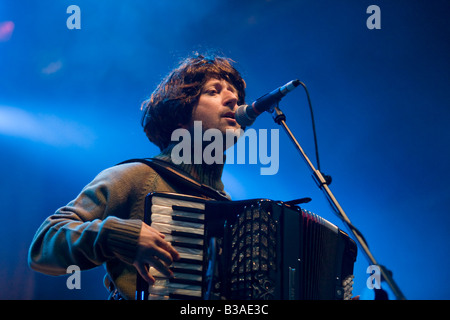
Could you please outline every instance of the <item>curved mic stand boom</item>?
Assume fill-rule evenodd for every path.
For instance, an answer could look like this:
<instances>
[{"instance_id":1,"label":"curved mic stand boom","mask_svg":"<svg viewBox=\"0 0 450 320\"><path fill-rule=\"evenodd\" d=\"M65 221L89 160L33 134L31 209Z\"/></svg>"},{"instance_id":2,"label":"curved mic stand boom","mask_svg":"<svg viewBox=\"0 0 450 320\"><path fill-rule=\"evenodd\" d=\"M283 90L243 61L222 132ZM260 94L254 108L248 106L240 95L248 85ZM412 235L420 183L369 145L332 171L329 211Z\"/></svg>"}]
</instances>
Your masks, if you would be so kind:
<instances>
[{"instance_id":1,"label":"curved mic stand boom","mask_svg":"<svg viewBox=\"0 0 450 320\"><path fill-rule=\"evenodd\" d=\"M407 300L394 281L390 273L384 266L378 264L370 251L364 238L360 232L354 227L342 208L332 193L328 185L331 181L325 178L323 174L318 170L314 166L307 156L298 142L288 127L285 121L286 117L279 108L278 103L274 108L267 111L272 112L274 120L277 124L282 125L284 129L298 150L312 172L314 180L315 180L318 186L324 193L332 208L336 214L344 223L349 230L353 235L357 243L364 253L370 264L379 266L381 275L391 289L398 300Z\"/></svg>"}]
</instances>

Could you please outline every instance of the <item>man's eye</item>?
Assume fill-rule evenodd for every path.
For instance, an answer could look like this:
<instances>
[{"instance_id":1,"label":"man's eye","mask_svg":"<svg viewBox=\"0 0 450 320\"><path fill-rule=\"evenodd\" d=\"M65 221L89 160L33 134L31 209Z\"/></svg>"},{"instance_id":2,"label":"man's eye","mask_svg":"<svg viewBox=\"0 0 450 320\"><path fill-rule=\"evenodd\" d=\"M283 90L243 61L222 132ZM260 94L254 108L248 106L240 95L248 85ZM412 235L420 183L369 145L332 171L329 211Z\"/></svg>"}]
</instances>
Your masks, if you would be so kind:
<instances>
[{"instance_id":1,"label":"man's eye","mask_svg":"<svg viewBox=\"0 0 450 320\"><path fill-rule=\"evenodd\" d=\"M209 89L211 90L207 90L206 93L209 95L214 95L218 93L219 92L215 89Z\"/></svg>"}]
</instances>

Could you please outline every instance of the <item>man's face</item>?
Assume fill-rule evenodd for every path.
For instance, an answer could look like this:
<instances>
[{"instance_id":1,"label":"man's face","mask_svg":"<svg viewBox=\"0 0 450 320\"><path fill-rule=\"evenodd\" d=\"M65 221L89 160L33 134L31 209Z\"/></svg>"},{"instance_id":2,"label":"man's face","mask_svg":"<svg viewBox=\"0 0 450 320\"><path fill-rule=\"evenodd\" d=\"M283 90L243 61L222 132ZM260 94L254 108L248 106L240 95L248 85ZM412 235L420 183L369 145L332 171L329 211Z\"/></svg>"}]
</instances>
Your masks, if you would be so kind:
<instances>
[{"instance_id":1,"label":"man's face","mask_svg":"<svg viewBox=\"0 0 450 320\"><path fill-rule=\"evenodd\" d=\"M234 114L237 108L238 96L237 90L228 82L222 79L211 78L204 85L200 96L198 104L194 109L191 121L188 127L192 128L194 121L201 121L202 125L203 131L213 128L221 131L224 136L227 129L235 131L241 128L234 118Z\"/></svg>"}]
</instances>

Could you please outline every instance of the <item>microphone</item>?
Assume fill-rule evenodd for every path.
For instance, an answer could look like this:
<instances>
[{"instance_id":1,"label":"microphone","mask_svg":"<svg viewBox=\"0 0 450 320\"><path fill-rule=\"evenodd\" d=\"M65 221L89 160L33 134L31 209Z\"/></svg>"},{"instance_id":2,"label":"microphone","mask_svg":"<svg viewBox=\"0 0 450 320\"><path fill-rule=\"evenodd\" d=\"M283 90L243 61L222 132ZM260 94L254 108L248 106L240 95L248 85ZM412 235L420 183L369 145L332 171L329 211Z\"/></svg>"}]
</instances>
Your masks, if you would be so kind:
<instances>
[{"instance_id":1,"label":"microphone","mask_svg":"<svg viewBox=\"0 0 450 320\"><path fill-rule=\"evenodd\" d=\"M293 80L269 93L262 96L256 100L250 105L242 105L238 107L235 113L235 120L243 127L252 125L256 118L262 113L269 110L277 103L288 93L293 90L300 85L300 80Z\"/></svg>"}]
</instances>

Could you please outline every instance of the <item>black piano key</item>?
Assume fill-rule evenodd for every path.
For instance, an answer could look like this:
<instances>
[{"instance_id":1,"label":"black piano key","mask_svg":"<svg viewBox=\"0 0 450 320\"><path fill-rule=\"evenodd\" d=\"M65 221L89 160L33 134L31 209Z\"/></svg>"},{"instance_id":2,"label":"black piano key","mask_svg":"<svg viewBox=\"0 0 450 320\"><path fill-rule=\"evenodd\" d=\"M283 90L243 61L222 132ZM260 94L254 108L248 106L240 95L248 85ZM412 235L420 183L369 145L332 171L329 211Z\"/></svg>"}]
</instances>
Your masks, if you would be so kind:
<instances>
[{"instance_id":1,"label":"black piano key","mask_svg":"<svg viewBox=\"0 0 450 320\"><path fill-rule=\"evenodd\" d=\"M187 248L198 249L202 250L203 248L203 246L199 244L188 243L184 242L176 241L170 241L171 245L175 247L180 247Z\"/></svg>"},{"instance_id":2,"label":"black piano key","mask_svg":"<svg viewBox=\"0 0 450 320\"><path fill-rule=\"evenodd\" d=\"M169 279L170 284L171 283L175 283L182 284L200 286L201 288L202 284L202 281L195 280L182 278L183 277L173 277Z\"/></svg>"},{"instance_id":3,"label":"black piano key","mask_svg":"<svg viewBox=\"0 0 450 320\"><path fill-rule=\"evenodd\" d=\"M183 273L197 275L201 275L203 274L202 270L198 270L185 268L179 267L174 266L169 269L171 270L175 273Z\"/></svg>"},{"instance_id":4,"label":"black piano key","mask_svg":"<svg viewBox=\"0 0 450 320\"><path fill-rule=\"evenodd\" d=\"M204 235L202 234L197 234L186 232L174 230L173 230L169 233L172 235L177 236L181 236L193 238L202 239L204 238Z\"/></svg>"},{"instance_id":5,"label":"black piano key","mask_svg":"<svg viewBox=\"0 0 450 320\"><path fill-rule=\"evenodd\" d=\"M204 209L200 209L191 207L187 207L175 205L172 205L172 208L175 212L175 210L180 211L184 211L194 213L204 214L205 212L205 210Z\"/></svg>"},{"instance_id":6,"label":"black piano key","mask_svg":"<svg viewBox=\"0 0 450 320\"><path fill-rule=\"evenodd\" d=\"M195 264L199 265L203 265L203 261L187 258L181 258L175 262L182 263Z\"/></svg>"},{"instance_id":7,"label":"black piano key","mask_svg":"<svg viewBox=\"0 0 450 320\"><path fill-rule=\"evenodd\" d=\"M204 224L204 220L202 219L195 218L183 216L181 215L172 215L172 220L176 221L189 222L193 223Z\"/></svg>"}]
</instances>

